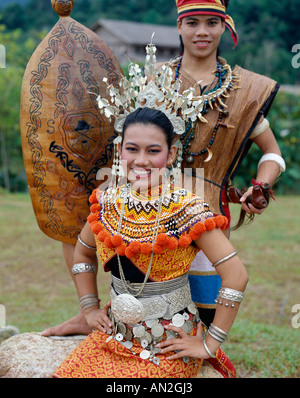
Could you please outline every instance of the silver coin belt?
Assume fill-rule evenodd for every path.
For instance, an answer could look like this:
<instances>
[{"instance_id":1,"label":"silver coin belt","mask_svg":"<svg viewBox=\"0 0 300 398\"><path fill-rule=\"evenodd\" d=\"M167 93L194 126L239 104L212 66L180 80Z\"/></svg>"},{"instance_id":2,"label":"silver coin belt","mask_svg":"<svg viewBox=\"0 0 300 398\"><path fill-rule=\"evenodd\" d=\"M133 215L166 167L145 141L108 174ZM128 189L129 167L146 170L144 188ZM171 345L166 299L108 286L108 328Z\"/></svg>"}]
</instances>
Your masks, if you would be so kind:
<instances>
[{"instance_id":1,"label":"silver coin belt","mask_svg":"<svg viewBox=\"0 0 300 398\"><path fill-rule=\"evenodd\" d=\"M142 350L139 355L143 359L147 359L159 366L160 360L157 355L160 351L156 344L164 340L178 337L178 334L173 331L164 329L164 326L170 324L181 328L189 335L200 320L197 307L193 302L191 298L190 286L186 274L174 280L165 282L155 282L147 283L143 293L143 297L139 297L139 300L143 305L145 309L145 318L139 323L132 325L127 324L119 321L110 310L110 316L113 326L113 330L112 334L108 339L113 338L122 344L135 355L137 355L133 350L135 343L140 346ZM111 301L119 294L124 293L122 286L117 278L113 277L113 284L111 290ZM191 358L184 356L183 360L187 365Z\"/></svg>"},{"instance_id":2,"label":"silver coin belt","mask_svg":"<svg viewBox=\"0 0 300 398\"><path fill-rule=\"evenodd\" d=\"M179 313L174 314L171 319L159 318L161 319L150 319L134 325L129 325L116 320L111 311L108 313L113 325L112 330L112 335L108 337L107 342L112 338L120 343L134 355L139 355L142 359L151 361L156 365L160 365L160 359L157 355L162 350L155 344L168 339L177 338L178 334L173 331L164 329L164 326L171 324L181 328L189 335L200 320L197 307L191 303L188 307ZM194 361L194 365L198 366L194 358L184 357L182 359L187 365L191 359ZM142 350L139 354L134 351L134 346L141 346Z\"/></svg>"}]
</instances>

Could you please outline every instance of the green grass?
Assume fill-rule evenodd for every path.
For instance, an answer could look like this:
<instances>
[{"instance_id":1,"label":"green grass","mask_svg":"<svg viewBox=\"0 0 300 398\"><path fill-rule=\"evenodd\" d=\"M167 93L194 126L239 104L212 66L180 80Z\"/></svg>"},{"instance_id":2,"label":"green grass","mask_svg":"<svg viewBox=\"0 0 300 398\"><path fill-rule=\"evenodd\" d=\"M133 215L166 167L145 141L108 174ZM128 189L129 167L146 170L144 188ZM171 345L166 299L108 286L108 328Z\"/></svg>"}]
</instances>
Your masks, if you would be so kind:
<instances>
[{"instance_id":1,"label":"green grass","mask_svg":"<svg viewBox=\"0 0 300 398\"><path fill-rule=\"evenodd\" d=\"M256 218L254 222L231 234L231 239L248 271L250 279L240 311L231 331L229 341L222 347L236 366L238 377L249 378L290 378L300 377L300 329L292 328L292 306L300 303L300 269L299 265L300 251L300 197L276 197L266 212ZM49 326L57 324L77 314L79 306L76 291L63 259L61 243L49 238L41 232L36 222L29 196L22 194L10 194L0 191L0 229L1 233L0 246L0 303L5 305L7 315L6 324L16 326L21 332L40 331ZM109 274L100 271L99 276L100 296L104 302L108 299ZM232 205L233 223L238 219L239 207Z\"/></svg>"}]
</instances>

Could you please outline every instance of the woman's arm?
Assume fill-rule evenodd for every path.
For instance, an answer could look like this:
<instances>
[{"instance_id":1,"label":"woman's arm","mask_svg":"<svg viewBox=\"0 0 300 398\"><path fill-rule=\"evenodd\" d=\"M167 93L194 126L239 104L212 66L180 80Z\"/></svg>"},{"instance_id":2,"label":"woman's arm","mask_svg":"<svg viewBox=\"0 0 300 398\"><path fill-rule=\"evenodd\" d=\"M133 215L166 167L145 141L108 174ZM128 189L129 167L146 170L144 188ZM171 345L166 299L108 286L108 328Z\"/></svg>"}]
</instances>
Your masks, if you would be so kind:
<instances>
[{"instance_id":1,"label":"woman's arm","mask_svg":"<svg viewBox=\"0 0 300 398\"><path fill-rule=\"evenodd\" d=\"M75 282L82 310L86 318L87 322L92 329L98 329L104 332L111 332L112 325L107 315L108 313L109 303L106 304L103 309L99 309L98 297L97 280L98 261L96 251L88 248L78 242L75 247L74 260L74 269L76 268L76 264L86 264L90 267L94 267L94 272L81 272L74 274ZM86 223L80 234L80 239L86 244L90 246L96 246L94 235L89 227L89 223Z\"/></svg>"},{"instance_id":2,"label":"woman's arm","mask_svg":"<svg viewBox=\"0 0 300 398\"><path fill-rule=\"evenodd\" d=\"M215 354L221 343L208 333L206 339L206 348L202 337L201 328L198 328L197 336L189 336L179 328L169 326L166 328L176 331L181 338L168 340L157 345L163 349L162 353L177 350L181 351L176 354L171 356L170 359L174 359L187 356L202 358L209 358L207 347L211 353ZM202 249L204 253L213 264L233 253L234 249L231 243L220 229L215 229L207 232L200 235L199 239L195 241L198 247ZM235 256L217 266L216 270L222 279L222 283L221 287L232 289L240 292L244 292L248 281L248 275L246 269L236 254ZM228 333L236 317L240 304L236 301L233 308L230 303L228 307L223 304L217 304L215 316L213 321L213 325L225 332Z\"/></svg>"}]
</instances>

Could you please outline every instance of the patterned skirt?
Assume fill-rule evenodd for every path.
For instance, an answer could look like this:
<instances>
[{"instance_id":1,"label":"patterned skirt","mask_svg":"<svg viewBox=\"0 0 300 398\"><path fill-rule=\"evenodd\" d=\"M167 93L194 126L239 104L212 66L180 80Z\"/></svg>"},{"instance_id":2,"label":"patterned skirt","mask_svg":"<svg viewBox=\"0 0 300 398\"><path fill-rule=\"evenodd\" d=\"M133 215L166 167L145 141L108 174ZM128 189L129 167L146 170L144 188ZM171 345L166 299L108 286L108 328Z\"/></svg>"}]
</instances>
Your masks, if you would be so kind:
<instances>
[{"instance_id":1,"label":"patterned skirt","mask_svg":"<svg viewBox=\"0 0 300 398\"><path fill-rule=\"evenodd\" d=\"M195 378L204 360L191 358L187 362L181 359L173 360L168 360L168 356L172 355L172 353L162 354L158 353L156 356L159 360L159 365L150 360L141 358L139 354L143 349L138 341L133 340L133 346L129 349L119 342L98 330L88 336L65 360L54 373L52 377L59 378Z\"/></svg>"}]
</instances>

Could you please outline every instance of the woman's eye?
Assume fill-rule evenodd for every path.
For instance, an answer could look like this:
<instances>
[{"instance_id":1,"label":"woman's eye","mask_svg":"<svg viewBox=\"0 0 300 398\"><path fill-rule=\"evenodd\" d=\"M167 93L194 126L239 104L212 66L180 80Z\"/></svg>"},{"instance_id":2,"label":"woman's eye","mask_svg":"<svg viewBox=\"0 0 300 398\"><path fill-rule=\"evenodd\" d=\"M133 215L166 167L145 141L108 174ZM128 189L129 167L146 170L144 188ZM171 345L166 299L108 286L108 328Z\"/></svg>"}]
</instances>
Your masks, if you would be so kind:
<instances>
[{"instance_id":1,"label":"woman's eye","mask_svg":"<svg viewBox=\"0 0 300 398\"><path fill-rule=\"evenodd\" d=\"M136 148L132 147L126 147L126 150L131 152L135 152L136 150Z\"/></svg>"}]
</instances>

